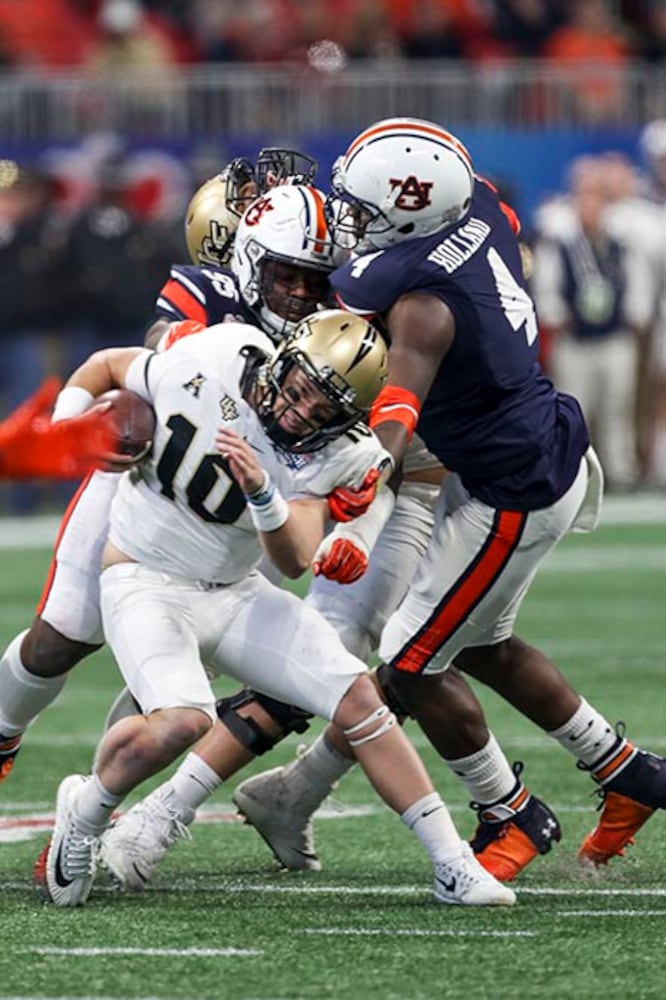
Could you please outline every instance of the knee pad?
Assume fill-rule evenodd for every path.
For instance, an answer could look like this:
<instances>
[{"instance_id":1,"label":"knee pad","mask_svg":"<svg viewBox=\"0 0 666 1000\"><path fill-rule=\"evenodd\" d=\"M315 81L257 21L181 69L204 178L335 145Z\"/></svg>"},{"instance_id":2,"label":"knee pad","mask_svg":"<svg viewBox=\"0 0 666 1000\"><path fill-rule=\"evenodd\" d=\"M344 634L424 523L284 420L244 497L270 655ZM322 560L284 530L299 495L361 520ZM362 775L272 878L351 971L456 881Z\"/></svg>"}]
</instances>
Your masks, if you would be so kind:
<instances>
[{"instance_id":1,"label":"knee pad","mask_svg":"<svg viewBox=\"0 0 666 1000\"><path fill-rule=\"evenodd\" d=\"M292 732L304 733L309 726L310 715L294 706L287 705L251 689L244 689L230 697L219 699L216 703L216 710L219 719L239 742L255 756L261 756L287 735ZM239 715L238 709L253 703L258 704L282 729L281 735L273 736L265 732L253 718Z\"/></svg>"},{"instance_id":2,"label":"knee pad","mask_svg":"<svg viewBox=\"0 0 666 1000\"><path fill-rule=\"evenodd\" d=\"M142 709L127 687L125 687L115 699L108 712L104 725L105 732L118 721L131 716L142 714Z\"/></svg>"}]
</instances>

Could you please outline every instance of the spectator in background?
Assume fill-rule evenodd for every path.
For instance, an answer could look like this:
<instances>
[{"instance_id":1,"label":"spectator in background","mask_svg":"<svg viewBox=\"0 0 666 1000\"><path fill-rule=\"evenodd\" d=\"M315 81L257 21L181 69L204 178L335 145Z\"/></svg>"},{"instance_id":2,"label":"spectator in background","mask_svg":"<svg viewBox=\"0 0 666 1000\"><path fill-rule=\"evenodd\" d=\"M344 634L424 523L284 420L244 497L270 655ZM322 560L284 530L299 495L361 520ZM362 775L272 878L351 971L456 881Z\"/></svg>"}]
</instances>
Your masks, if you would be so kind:
<instances>
[{"instance_id":1,"label":"spectator in background","mask_svg":"<svg viewBox=\"0 0 666 1000\"><path fill-rule=\"evenodd\" d=\"M642 4L642 15L640 19L640 42L638 48L639 57L649 63L656 64L663 63L666 58L666 0L645 0Z\"/></svg>"},{"instance_id":2,"label":"spectator in background","mask_svg":"<svg viewBox=\"0 0 666 1000\"><path fill-rule=\"evenodd\" d=\"M465 56L464 46L454 19L449 8L439 0L423 0L421 4L411 6L404 30L404 51L407 56L414 59L459 59Z\"/></svg>"},{"instance_id":3,"label":"spectator in background","mask_svg":"<svg viewBox=\"0 0 666 1000\"><path fill-rule=\"evenodd\" d=\"M660 258L660 279L656 321L654 327L648 363L651 379L650 393L652 402L651 409L651 436L649 481L656 486L666 486L666 242L663 235L666 230L666 119L657 119L647 124L641 135L640 146L647 170L647 175L644 179L643 193L650 202L655 221L661 236L659 244Z\"/></svg>"},{"instance_id":4,"label":"spectator in background","mask_svg":"<svg viewBox=\"0 0 666 1000\"><path fill-rule=\"evenodd\" d=\"M92 352L101 348L141 344L152 315L156 294L168 276L171 263L186 257L180 218L177 226L169 219L159 218L155 188L142 176L136 184L130 159L109 162L101 171L99 188L95 200L72 222L64 249L62 287L67 289L66 313L68 317L67 370L71 370Z\"/></svg>"},{"instance_id":5,"label":"spectator in background","mask_svg":"<svg viewBox=\"0 0 666 1000\"><path fill-rule=\"evenodd\" d=\"M74 67L81 64L92 34L90 23L82 4L68 0L0 0L0 20L5 48L13 64L27 68L42 67Z\"/></svg>"},{"instance_id":6,"label":"spectator in background","mask_svg":"<svg viewBox=\"0 0 666 1000\"><path fill-rule=\"evenodd\" d=\"M629 47L623 31L607 0L569 0L566 10L566 22L550 36L543 49L543 56L554 63L572 67L568 87L572 113L576 118L593 122L617 120L623 109L624 71L629 58Z\"/></svg>"},{"instance_id":7,"label":"spectator in background","mask_svg":"<svg viewBox=\"0 0 666 1000\"><path fill-rule=\"evenodd\" d=\"M639 292L642 262L633 260L619 241L611 237L605 218L607 199L602 164L587 159L583 168L574 173L567 224L551 230L554 235L536 242L533 264L532 289L540 320L548 329L552 338L551 355L551 374L558 388L577 396L590 428L592 441L600 454L610 489L630 490L637 482L637 458L635 421L637 354L636 326L645 319Z\"/></svg>"},{"instance_id":8,"label":"spectator in background","mask_svg":"<svg viewBox=\"0 0 666 1000\"><path fill-rule=\"evenodd\" d=\"M0 333L3 363L0 372L1 415L6 415L32 394L54 367L58 342L55 333L58 298L62 291L56 278L58 262L62 247L62 229L53 210L52 193L48 177L41 172L21 166L11 160L1 160L0 165ZM4 491L11 513L29 513L36 507L40 494L36 487L25 485Z\"/></svg>"},{"instance_id":9,"label":"spectator in background","mask_svg":"<svg viewBox=\"0 0 666 1000\"><path fill-rule=\"evenodd\" d=\"M540 57L546 43L555 29L562 25L562 4L551 0L503 0L493 5L495 9L494 31L496 38L504 44L508 56L534 59Z\"/></svg>"},{"instance_id":10,"label":"spectator in background","mask_svg":"<svg viewBox=\"0 0 666 1000\"><path fill-rule=\"evenodd\" d=\"M633 274L634 301L632 311L640 335L637 342L638 364L636 398L636 427L640 482L649 484L655 480L654 459L654 435L660 367L657 361L659 337L659 307L663 298L666 255L664 248L664 233L666 218L663 210L655 212L655 206L640 191L640 176L636 165L625 154L609 151L598 158L602 169L607 202L605 218L609 233L623 246L631 262Z\"/></svg>"},{"instance_id":11,"label":"spectator in background","mask_svg":"<svg viewBox=\"0 0 666 1000\"><path fill-rule=\"evenodd\" d=\"M129 71L163 71L177 62L177 54L167 32L148 18L142 4L136 0L103 0L97 19L98 34L90 48L86 61L87 68L97 73L123 74Z\"/></svg>"}]
</instances>

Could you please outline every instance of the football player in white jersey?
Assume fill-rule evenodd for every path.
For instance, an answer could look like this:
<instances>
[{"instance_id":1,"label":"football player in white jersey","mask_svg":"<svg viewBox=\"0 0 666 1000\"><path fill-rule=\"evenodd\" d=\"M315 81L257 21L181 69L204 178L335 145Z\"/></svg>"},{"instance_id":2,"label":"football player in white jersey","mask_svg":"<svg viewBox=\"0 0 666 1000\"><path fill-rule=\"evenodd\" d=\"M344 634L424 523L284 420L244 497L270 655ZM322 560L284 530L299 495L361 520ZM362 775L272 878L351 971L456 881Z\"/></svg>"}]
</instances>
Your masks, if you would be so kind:
<instances>
[{"instance_id":1,"label":"football player in white jersey","mask_svg":"<svg viewBox=\"0 0 666 1000\"><path fill-rule=\"evenodd\" d=\"M53 560L32 624L12 639L0 658L0 783L11 772L27 726L58 696L66 681L69 670L89 654L100 648L103 642L99 604L99 568L102 548L107 534L109 508L118 483L118 472L97 470L86 477L66 511L60 527ZM244 208L257 192L257 185L275 185L296 173L296 179L310 180L314 169L312 160L292 151L272 149L260 152L256 170L246 161L235 161L196 191L186 215L186 234L188 245L198 264L207 259L220 265L229 263L234 234ZM306 230L292 253L292 272L297 277L300 264L308 275L329 270L312 253ZM154 323L145 341L152 347L176 326L168 316ZM283 302L276 300L275 310L290 309L305 292L292 286ZM71 405L59 403L52 417L56 423L72 415ZM234 300L228 299L229 315L239 311ZM291 219L293 229L298 237L300 217ZM250 321L254 314L247 305L243 310ZM295 322L284 322L286 333ZM301 312L301 316L314 307L314 302ZM242 293L235 292L242 306ZM257 324L263 321L257 313Z\"/></svg>"},{"instance_id":2,"label":"football player in white jersey","mask_svg":"<svg viewBox=\"0 0 666 1000\"><path fill-rule=\"evenodd\" d=\"M6 769L10 768L26 725L60 692L67 670L102 642L97 573L111 499L116 487L115 473L97 473L78 495L63 525L53 570L32 627L13 640L0 663L0 760L4 748ZM303 221L299 213L283 218L278 208L262 214L256 211L242 224L232 269L238 278L238 291L228 276L216 276L229 251L228 235L238 223L239 212L254 183L249 168L237 162L195 194L186 221L189 249L212 275L197 288L189 273L180 275L151 341L175 339L184 332L170 321L201 317L207 286L212 289L210 309L219 309L222 297L234 313L250 305L260 324L275 334L296 304L293 290L280 302L264 290L267 261L299 263L311 274L327 260L326 241L317 250L318 240L306 239L322 228L314 194L305 199L313 204ZM335 625L348 649L363 660L377 644L383 625L402 597L431 535L434 507L445 470L416 438L403 464L403 480L392 516L385 527L375 511L335 535L320 557L322 571L307 598ZM219 713L228 730L228 751L215 757L219 777L227 777L286 733L305 725L302 712L260 695L244 692L219 704ZM270 844L290 867L320 868L312 845L311 826L304 796L299 796L304 811L300 818L290 817L288 830L272 830ZM556 834L558 824L540 801L529 794L497 747L495 764L502 770L501 786L521 808L520 822L540 831L549 819ZM468 715L483 716L471 688L454 669L447 676L447 699L459 727ZM325 774L343 772L354 761L322 738L312 748L304 764ZM294 158L280 168L282 152L269 158L267 170L272 186L302 167ZM349 587L328 581L324 575L342 557L346 566L345 582L354 581L368 564L368 553L379 536L367 573ZM523 852L521 866L550 847L550 835ZM126 694L110 714L111 722L137 707ZM473 799L489 807L483 785L466 780ZM459 769L458 754L452 753L449 763L455 774ZM66 407L60 406L57 416L69 414ZM324 786L315 781L319 795ZM523 837L508 819L513 832Z\"/></svg>"},{"instance_id":3,"label":"football player in white jersey","mask_svg":"<svg viewBox=\"0 0 666 1000\"><path fill-rule=\"evenodd\" d=\"M35 866L35 882L46 899L61 907L77 906L86 902L94 880L98 844L115 808L134 787L170 763L198 739L220 726L209 675L225 674L339 724L377 792L420 839L435 867L434 899L462 905L513 905L516 895L486 872L459 836L418 755L368 676L366 665L346 651L332 626L296 596L273 585L257 569L263 548L282 572L294 578L307 569L326 528L329 495L337 485L357 486L368 463L381 470L388 457L372 433L359 425L385 380L387 351L381 336L366 321L335 309L307 317L275 351L269 339L254 327L231 323L223 336L215 328L185 339L161 355L138 347L97 352L72 375L60 396L78 406L112 387L129 387L153 405L157 420L152 451L131 471L124 474L112 505L109 535L102 553L101 598L105 633L126 682L144 712L119 721L107 732L98 751L92 775L69 775L59 785L54 833Z\"/></svg>"}]
</instances>

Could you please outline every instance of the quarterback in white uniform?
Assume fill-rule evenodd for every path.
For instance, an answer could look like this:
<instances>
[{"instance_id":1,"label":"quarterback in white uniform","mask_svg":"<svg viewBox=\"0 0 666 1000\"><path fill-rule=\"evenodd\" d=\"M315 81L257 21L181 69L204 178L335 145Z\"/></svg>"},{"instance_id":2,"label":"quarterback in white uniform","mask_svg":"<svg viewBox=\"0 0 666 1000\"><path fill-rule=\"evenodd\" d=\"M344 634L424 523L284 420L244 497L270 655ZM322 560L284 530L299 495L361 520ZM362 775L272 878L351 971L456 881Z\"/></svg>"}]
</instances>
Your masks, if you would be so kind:
<instances>
[{"instance_id":1,"label":"quarterback in white uniform","mask_svg":"<svg viewBox=\"0 0 666 1000\"><path fill-rule=\"evenodd\" d=\"M353 433L385 380L386 348L380 336L366 321L335 309L308 316L273 354L271 342L255 328L236 325L219 338L214 329L187 339L163 356L138 348L94 354L71 378L62 393L88 392L94 397L116 385L132 389L152 404L158 420L152 453L123 478L112 506L110 535L104 550L101 589L105 633L129 688L145 713L118 721L103 738L91 776L71 775L63 780L58 791L54 834L35 865L35 882L46 898L60 907L84 904L92 888L99 840L119 803L133 787L164 767L218 723L209 673L224 673L340 724L377 791L420 839L435 864L435 900L466 905L512 905L516 895L485 872L460 838L419 757L368 677L365 665L345 650L333 628L295 596L274 586L254 570L264 549L286 575L296 576L306 569L323 535L328 509L326 495L336 486L360 482L353 473L370 460L380 469L386 460L384 449L367 429ZM293 456L304 456L302 469L292 473Z\"/></svg>"}]
</instances>

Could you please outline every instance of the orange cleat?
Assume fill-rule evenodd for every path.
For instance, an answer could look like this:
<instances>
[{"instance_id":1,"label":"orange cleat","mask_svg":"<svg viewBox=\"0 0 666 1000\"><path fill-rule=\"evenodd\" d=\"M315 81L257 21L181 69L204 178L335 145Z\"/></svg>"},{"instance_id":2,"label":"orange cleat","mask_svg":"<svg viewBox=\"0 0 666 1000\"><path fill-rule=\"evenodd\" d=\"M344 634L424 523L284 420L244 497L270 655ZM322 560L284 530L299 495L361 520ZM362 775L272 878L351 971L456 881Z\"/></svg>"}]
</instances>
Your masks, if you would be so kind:
<instances>
[{"instance_id":1,"label":"orange cleat","mask_svg":"<svg viewBox=\"0 0 666 1000\"><path fill-rule=\"evenodd\" d=\"M19 751L21 744L22 736L21 734L8 738L0 737L0 783L4 781L9 775L14 765L15 758Z\"/></svg>"},{"instance_id":2,"label":"orange cleat","mask_svg":"<svg viewBox=\"0 0 666 1000\"><path fill-rule=\"evenodd\" d=\"M499 881L512 881L535 857L549 852L553 844L561 839L561 829L556 817L546 804L531 795L526 804L518 811L501 821L489 821L480 814L480 822L470 843L479 863Z\"/></svg>"},{"instance_id":3,"label":"orange cleat","mask_svg":"<svg viewBox=\"0 0 666 1000\"><path fill-rule=\"evenodd\" d=\"M655 810L628 797L614 792L605 792L601 816L597 825L587 836L579 849L578 860L584 865L597 867L606 864L615 856L624 856L624 847L634 844L634 836Z\"/></svg>"}]
</instances>

